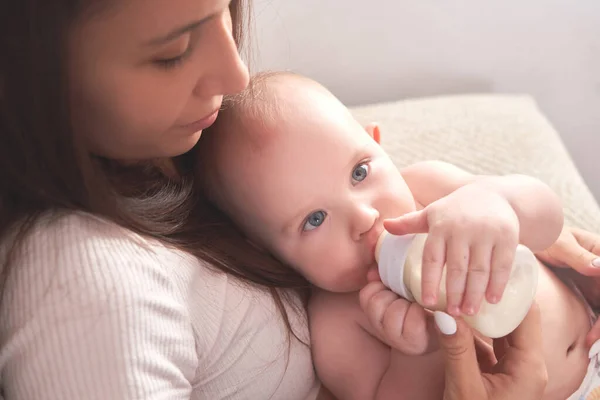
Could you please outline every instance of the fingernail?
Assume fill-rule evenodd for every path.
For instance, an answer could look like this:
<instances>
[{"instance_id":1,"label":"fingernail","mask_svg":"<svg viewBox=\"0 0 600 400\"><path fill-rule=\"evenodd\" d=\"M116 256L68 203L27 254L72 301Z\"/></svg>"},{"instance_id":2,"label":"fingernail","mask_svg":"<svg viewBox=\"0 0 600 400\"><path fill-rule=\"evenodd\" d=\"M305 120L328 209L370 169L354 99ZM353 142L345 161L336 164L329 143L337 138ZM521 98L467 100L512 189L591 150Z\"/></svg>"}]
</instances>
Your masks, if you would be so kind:
<instances>
[{"instance_id":1,"label":"fingernail","mask_svg":"<svg viewBox=\"0 0 600 400\"><path fill-rule=\"evenodd\" d=\"M592 260L591 264L595 267L600 268L600 258L595 258L597 259Z\"/></svg>"},{"instance_id":2,"label":"fingernail","mask_svg":"<svg viewBox=\"0 0 600 400\"><path fill-rule=\"evenodd\" d=\"M437 310L434 314L434 319L437 326L441 332L445 335L454 335L457 330L457 325L455 319L449 315L445 313Z\"/></svg>"},{"instance_id":3,"label":"fingernail","mask_svg":"<svg viewBox=\"0 0 600 400\"><path fill-rule=\"evenodd\" d=\"M425 306L432 306L436 304L436 300L434 296L429 295L425 297L424 296L423 301Z\"/></svg>"},{"instance_id":4,"label":"fingernail","mask_svg":"<svg viewBox=\"0 0 600 400\"><path fill-rule=\"evenodd\" d=\"M448 309L449 314L455 317L457 317L461 315L461 310L459 306L453 306Z\"/></svg>"}]
</instances>

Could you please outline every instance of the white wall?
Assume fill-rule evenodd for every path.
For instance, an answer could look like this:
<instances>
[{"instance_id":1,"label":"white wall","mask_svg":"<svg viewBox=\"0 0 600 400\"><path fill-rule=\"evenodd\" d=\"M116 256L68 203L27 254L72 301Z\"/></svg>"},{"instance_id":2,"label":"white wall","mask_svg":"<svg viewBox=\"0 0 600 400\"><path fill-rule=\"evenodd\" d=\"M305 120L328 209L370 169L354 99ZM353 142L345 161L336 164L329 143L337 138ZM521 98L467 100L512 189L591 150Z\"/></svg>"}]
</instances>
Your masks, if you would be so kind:
<instances>
[{"instance_id":1,"label":"white wall","mask_svg":"<svg viewBox=\"0 0 600 400\"><path fill-rule=\"evenodd\" d=\"M600 72L600 0L339 0L254 0L256 29L253 40L259 45L254 64L257 69L291 69L312 77L326 85L344 102L351 105L438 94L473 92L527 93L535 97L544 112L557 128L596 198L600 199Z\"/></svg>"}]
</instances>

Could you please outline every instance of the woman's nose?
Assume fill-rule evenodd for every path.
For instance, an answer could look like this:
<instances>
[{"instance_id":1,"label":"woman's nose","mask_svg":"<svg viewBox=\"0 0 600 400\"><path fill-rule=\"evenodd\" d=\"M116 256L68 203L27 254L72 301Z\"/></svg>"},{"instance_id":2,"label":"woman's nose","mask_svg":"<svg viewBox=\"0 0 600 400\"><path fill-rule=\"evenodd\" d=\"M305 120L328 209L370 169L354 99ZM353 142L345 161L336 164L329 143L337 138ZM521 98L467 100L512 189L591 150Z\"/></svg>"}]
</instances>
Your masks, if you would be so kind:
<instances>
[{"instance_id":1,"label":"woman's nose","mask_svg":"<svg viewBox=\"0 0 600 400\"><path fill-rule=\"evenodd\" d=\"M198 96L204 98L213 96L233 94L240 92L249 84L249 74L247 66L241 58L232 32L231 17L227 11L219 18L217 26L210 31L211 38L205 38L206 42L211 44L211 49L207 51L205 61L207 65L205 72L198 80L194 93Z\"/></svg>"}]
</instances>

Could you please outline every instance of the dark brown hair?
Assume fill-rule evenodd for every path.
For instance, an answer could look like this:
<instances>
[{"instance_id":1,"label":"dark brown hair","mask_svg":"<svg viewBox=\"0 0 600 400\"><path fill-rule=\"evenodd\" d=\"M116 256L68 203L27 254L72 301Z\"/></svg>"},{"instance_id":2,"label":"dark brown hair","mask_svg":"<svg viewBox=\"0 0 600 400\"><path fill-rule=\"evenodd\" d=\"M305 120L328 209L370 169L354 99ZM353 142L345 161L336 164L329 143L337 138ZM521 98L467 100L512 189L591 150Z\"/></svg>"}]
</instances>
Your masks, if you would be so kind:
<instances>
[{"instance_id":1,"label":"dark brown hair","mask_svg":"<svg viewBox=\"0 0 600 400\"><path fill-rule=\"evenodd\" d=\"M181 178L175 180L167 178L156 165L120 166L110 160L100 159L87 152L72 131L68 95L67 62L67 36L75 21L100 2L89 0L9 0L2 2L0 12L0 240L5 241L10 233L18 231L17 239L2 267L3 283L12 268L19 268L14 258L15 251L40 216L49 212L79 210L101 216L148 237L156 238L193 254L216 268L246 281L269 289L289 329L289 323L279 288L306 288L306 281L297 274L292 274L275 259L252 246L224 215L211 205L200 190L195 189L189 166L193 164L193 151L175 159ZM242 11L249 9L243 0L232 0L230 7L234 24L234 33L238 45L242 43L243 21Z\"/></svg>"}]
</instances>

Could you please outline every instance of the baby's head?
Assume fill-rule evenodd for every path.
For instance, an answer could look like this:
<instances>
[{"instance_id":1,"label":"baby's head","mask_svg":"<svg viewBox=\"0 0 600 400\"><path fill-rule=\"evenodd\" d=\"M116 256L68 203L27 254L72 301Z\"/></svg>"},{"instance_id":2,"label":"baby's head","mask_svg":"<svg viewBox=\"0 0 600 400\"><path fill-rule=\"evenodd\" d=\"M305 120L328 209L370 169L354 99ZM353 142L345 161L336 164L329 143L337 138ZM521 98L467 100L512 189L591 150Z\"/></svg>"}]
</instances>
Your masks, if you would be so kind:
<instances>
[{"instance_id":1,"label":"baby's head","mask_svg":"<svg viewBox=\"0 0 600 400\"><path fill-rule=\"evenodd\" d=\"M226 103L215 125L203 133L199 148L200 154L196 171L210 198L237 223L256 244L265 248L297 270L315 285L329 291L343 292L357 290L365 284L368 269L375 266L374 248L385 218L397 216L415 210L414 200L400 173L378 143L380 130L374 125L365 130L352 116L343 104L322 86L307 78L289 73L257 75L245 92Z\"/></svg>"}]
</instances>

